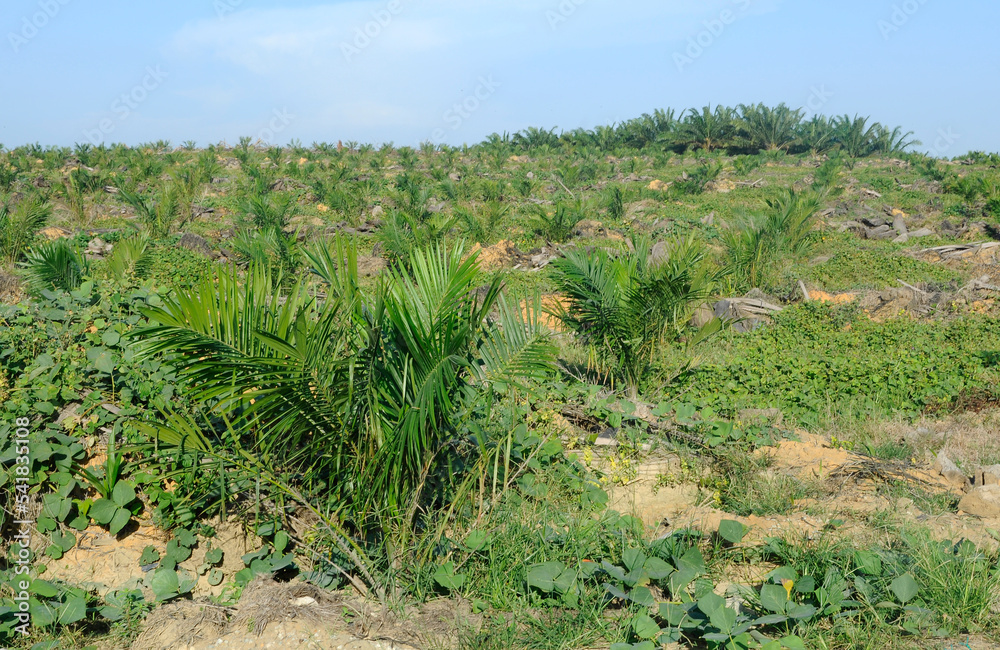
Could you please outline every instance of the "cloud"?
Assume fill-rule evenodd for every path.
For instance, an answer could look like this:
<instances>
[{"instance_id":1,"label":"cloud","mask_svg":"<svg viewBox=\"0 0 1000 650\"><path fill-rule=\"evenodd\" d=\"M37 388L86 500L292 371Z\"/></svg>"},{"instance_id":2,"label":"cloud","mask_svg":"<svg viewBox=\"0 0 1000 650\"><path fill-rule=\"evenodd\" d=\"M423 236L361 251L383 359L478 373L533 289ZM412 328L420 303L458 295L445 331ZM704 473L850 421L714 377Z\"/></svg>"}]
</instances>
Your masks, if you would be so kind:
<instances>
[{"instance_id":1,"label":"cloud","mask_svg":"<svg viewBox=\"0 0 1000 650\"><path fill-rule=\"evenodd\" d=\"M455 137L476 133L493 117L518 115L530 94L538 91L539 75L547 75L550 90L571 82L559 72L566 66L585 79L587 69L632 64L627 53L643 47L645 54L634 66L669 66L671 53L724 10L747 14L773 11L782 0L636 0L626 5L602 0L369 0L294 8L250 9L187 24L171 37L165 54L178 65L189 67L197 75L207 111L224 108L243 99L264 115L273 107L287 107L301 117L298 125L315 130L324 126L388 132L395 127L428 135L442 128ZM503 87L452 132L456 107L467 101L482 79L493 76ZM650 46L662 49L662 61L648 62ZM206 73L216 78L215 89L204 90Z\"/></svg>"}]
</instances>

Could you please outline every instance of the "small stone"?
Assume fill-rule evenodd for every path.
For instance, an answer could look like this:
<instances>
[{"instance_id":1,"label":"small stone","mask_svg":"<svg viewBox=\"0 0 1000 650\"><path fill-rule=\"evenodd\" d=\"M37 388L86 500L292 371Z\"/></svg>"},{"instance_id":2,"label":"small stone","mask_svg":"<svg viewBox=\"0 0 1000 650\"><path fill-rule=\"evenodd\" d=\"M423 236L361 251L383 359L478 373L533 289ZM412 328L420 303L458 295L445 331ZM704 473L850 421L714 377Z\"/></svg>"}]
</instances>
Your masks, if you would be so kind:
<instances>
[{"instance_id":1,"label":"small stone","mask_svg":"<svg viewBox=\"0 0 1000 650\"><path fill-rule=\"evenodd\" d=\"M981 487L989 485L1000 485L1000 464L987 467L981 467L975 472L974 481L975 487Z\"/></svg>"},{"instance_id":2,"label":"small stone","mask_svg":"<svg viewBox=\"0 0 1000 650\"><path fill-rule=\"evenodd\" d=\"M953 486L965 489L970 485L969 478L959 469L957 465L948 458L945 454L942 453L937 455L937 460L934 468L938 473L946 478Z\"/></svg>"},{"instance_id":3,"label":"small stone","mask_svg":"<svg viewBox=\"0 0 1000 650\"><path fill-rule=\"evenodd\" d=\"M213 250L211 244L204 238L198 235L191 233L185 233L178 242L179 246L206 257L213 257Z\"/></svg>"},{"instance_id":4,"label":"small stone","mask_svg":"<svg viewBox=\"0 0 1000 650\"><path fill-rule=\"evenodd\" d=\"M975 488L962 499L959 504L959 510L972 515L984 518L995 519L1000 518L1000 485L987 485Z\"/></svg>"}]
</instances>

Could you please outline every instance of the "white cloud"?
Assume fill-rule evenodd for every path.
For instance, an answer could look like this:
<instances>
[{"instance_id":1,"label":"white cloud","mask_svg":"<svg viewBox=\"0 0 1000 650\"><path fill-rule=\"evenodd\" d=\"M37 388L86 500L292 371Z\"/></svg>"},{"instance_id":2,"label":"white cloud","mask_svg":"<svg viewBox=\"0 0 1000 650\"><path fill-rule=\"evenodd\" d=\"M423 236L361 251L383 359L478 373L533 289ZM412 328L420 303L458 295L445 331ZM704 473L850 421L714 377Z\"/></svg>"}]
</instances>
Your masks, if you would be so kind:
<instances>
[{"instance_id":1,"label":"white cloud","mask_svg":"<svg viewBox=\"0 0 1000 650\"><path fill-rule=\"evenodd\" d=\"M369 0L298 8L252 9L188 24L173 36L165 54L179 64L200 68L209 63L226 76L203 100L217 108L234 101L232 77L248 80L237 93L266 113L270 106L287 106L299 115L301 127L328 124L346 128L406 128L429 133L446 126L448 110L475 90L480 77L492 75L504 86L476 115L463 119L461 132L477 130L490 121L486 114L515 114L532 87L534 70L551 70L567 57L576 58L574 69L603 63L603 50L663 44L663 65L669 65L669 54L726 9L741 14L772 12L782 0L638 0L626 4L602 0ZM647 59L635 62L636 67L651 65Z\"/></svg>"}]
</instances>

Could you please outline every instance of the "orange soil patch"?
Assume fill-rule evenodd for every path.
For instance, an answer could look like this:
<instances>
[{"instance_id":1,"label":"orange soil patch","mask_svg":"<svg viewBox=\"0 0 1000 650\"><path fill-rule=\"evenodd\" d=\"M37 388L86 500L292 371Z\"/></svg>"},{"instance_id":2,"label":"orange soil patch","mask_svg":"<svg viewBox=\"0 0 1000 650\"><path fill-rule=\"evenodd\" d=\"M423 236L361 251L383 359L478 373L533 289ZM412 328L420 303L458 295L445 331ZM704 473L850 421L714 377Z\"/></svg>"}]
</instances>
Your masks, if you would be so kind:
<instances>
[{"instance_id":1,"label":"orange soil patch","mask_svg":"<svg viewBox=\"0 0 1000 650\"><path fill-rule=\"evenodd\" d=\"M810 299L820 302L836 304L841 304L852 303L857 299L857 295L852 293L832 294L817 290L809 290Z\"/></svg>"},{"instance_id":2,"label":"orange soil patch","mask_svg":"<svg viewBox=\"0 0 1000 650\"><path fill-rule=\"evenodd\" d=\"M560 319L552 314L569 308L569 300L557 294L550 294L542 297L541 302L542 312L536 315L538 320L542 325L555 332L564 332L568 330ZM533 304L529 305L529 300L523 300L520 304L520 311L522 316L526 319L530 316L529 312L533 309Z\"/></svg>"}]
</instances>

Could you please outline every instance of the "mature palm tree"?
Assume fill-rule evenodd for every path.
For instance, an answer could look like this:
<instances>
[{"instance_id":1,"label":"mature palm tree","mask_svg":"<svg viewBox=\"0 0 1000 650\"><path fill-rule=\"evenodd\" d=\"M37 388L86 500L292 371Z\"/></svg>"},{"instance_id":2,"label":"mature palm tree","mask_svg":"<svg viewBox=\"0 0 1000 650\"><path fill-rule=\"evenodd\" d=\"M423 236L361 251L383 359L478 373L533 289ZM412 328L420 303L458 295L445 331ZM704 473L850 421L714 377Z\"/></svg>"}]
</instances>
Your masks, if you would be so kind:
<instances>
[{"instance_id":1,"label":"mature palm tree","mask_svg":"<svg viewBox=\"0 0 1000 650\"><path fill-rule=\"evenodd\" d=\"M717 106L713 112L710 106L705 106L700 112L692 107L680 125L678 136L678 143L708 151L729 146L735 133L735 114L732 108Z\"/></svg>"},{"instance_id":2,"label":"mature palm tree","mask_svg":"<svg viewBox=\"0 0 1000 650\"><path fill-rule=\"evenodd\" d=\"M903 132L901 127L896 127L891 131L886 127L879 124L875 138L874 147L875 151L884 155L896 155L905 152L906 149L912 146L921 144L920 140L910 139L914 131Z\"/></svg>"},{"instance_id":3,"label":"mature palm tree","mask_svg":"<svg viewBox=\"0 0 1000 650\"><path fill-rule=\"evenodd\" d=\"M835 146L833 121L828 117L821 115L815 115L810 120L800 123L798 127L798 137L802 147L813 153L821 153L829 150Z\"/></svg>"},{"instance_id":4,"label":"mature palm tree","mask_svg":"<svg viewBox=\"0 0 1000 650\"><path fill-rule=\"evenodd\" d=\"M857 158L869 155L874 152L874 146L881 126L876 122L868 125L868 117L861 117L857 115L853 118L846 114L833 120L834 140L849 157Z\"/></svg>"},{"instance_id":5,"label":"mature palm tree","mask_svg":"<svg viewBox=\"0 0 1000 650\"><path fill-rule=\"evenodd\" d=\"M743 104L739 106L740 119L738 126L739 137L748 148L759 150L787 150L798 142L797 129L803 118L802 109L792 110L782 103L773 108L760 104L748 105Z\"/></svg>"},{"instance_id":6,"label":"mature palm tree","mask_svg":"<svg viewBox=\"0 0 1000 650\"><path fill-rule=\"evenodd\" d=\"M399 515L417 498L423 479L434 470L440 452L453 442L462 425L460 414L493 396L493 382L513 383L545 373L555 354L543 329L501 298L502 280L493 278L480 293L482 279L475 254L465 257L461 245L449 251L442 246L412 252L410 270L393 270L370 296L359 287L355 252L339 241L335 252L321 246L308 254L314 271L328 284L326 299L317 299L300 283L284 296L274 292L267 270L253 269L241 283L235 271L226 271L166 300L163 307L148 310L151 325L136 333L142 355L167 355L185 381L189 395L212 413L229 419L244 442L276 471L297 470L324 477L333 493L362 520L372 513Z\"/></svg>"}]
</instances>

